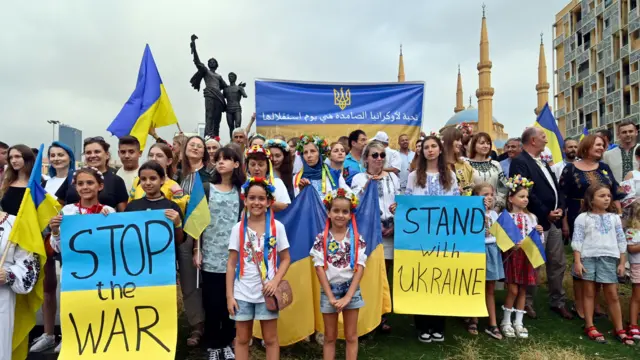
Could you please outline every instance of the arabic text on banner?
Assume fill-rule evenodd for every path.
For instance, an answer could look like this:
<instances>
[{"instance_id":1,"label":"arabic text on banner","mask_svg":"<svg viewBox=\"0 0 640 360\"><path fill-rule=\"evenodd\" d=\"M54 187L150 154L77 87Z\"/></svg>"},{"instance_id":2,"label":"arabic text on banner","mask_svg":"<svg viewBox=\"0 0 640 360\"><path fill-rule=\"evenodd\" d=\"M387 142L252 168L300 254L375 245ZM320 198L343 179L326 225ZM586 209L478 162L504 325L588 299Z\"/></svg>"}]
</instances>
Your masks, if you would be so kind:
<instances>
[{"instance_id":1,"label":"arabic text on banner","mask_svg":"<svg viewBox=\"0 0 640 360\"><path fill-rule=\"evenodd\" d=\"M386 131L392 145L396 143L400 134L407 134L414 140L419 136L423 114L424 82L369 84L339 84L289 82L273 80L256 80L256 117L258 132L268 137L279 134L288 138L305 134L319 134L334 140L356 129L363 129L369 137L373 137L377 131Z\"/></svg>"},{"instance_id":2,"label":"arabic text on banner","mask_svg":"<svg viewBox=\"0 0 640 360\"><path fill-rule=\"evenodd\" d=\"M407 314L481 317L487 315L485 299L486 258L485 253L485 212L482 197L454 196L397 196L397 208L395 218L393 302L394 313Z\"/></svg>"},{"instance_id":3,"label":"arabic text on banner","mask_svg":"<svg viewBox=\"0 0 640 360\"><path fill-rule=\"evenodd\" d=\"M174 226L165 217L163 210L153 211L118 213L105 216L100 214L65 216L61 226L61 252L63 260L61 286L61 326L64 339L60 356L60 360L79 359L139 359L143 357L150 359L174 359L177 333L177 317Z\"/></svg>"}]
</instances>

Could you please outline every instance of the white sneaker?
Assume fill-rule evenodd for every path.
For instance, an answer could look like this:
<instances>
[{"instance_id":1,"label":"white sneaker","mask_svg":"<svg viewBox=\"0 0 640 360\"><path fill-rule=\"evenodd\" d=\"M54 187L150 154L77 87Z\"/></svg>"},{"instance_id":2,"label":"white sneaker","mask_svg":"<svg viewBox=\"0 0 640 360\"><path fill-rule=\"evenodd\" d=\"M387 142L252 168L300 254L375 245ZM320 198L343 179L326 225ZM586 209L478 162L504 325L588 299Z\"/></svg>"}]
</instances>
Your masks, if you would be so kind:
<instances>
[{"instance_id":1,"label":"white sneaker","mask_svg":"<svg viewBox=\"0 0 640 360\"><path fill-rule=\"evenodd\" d=\"M445 339L443 334L435 332L431 333L431 340L434 342L443 342Z\"/></svg>"},{"instance_id":2,"label":"white sneaker","mask_svg":"<svg viewBox=\"0 0 640 360\"><path fill-rule=\"evenodd\" d=\"M220 357L220 350L218 349L213 349L209 348L207 350L209 354L208 360L221 360Z\"/></svg>"},{"instance_id":3,"label":"white sneaker","mask_svg":"<svg viewBox=\"0 0 640 360\"><path fill-rule=\"evenodd\" d=\"M29 351L35 353L40 353L55 347L55 342L56 338L55 335L49 335L44 333L34 340Z\"/></svg>"},{"instance_id":4,"label":"white sneaker","mask_svg":"<svg viewBox=\"0 0 640 360\"><path fill-rule=\"evenodd\" d=\"M319 332L315 334L315 339L318 345L324 345L324 334Z\"/></svg>"},{"instance_id":5,"label":"white sneaker","mask_svg":"<svg viewBox=\"0 0 640 360\"><path fill-rule=\"evenodd\" d=\"M57 354L59 354L61 350L61 348L62 342L60 341L56 347L54 351Z\"/></svg>"},{"instance_id":6,"label":"white sneaker","mask_svg":"<svg viewBox=\"0 0 640 360\"><path fill-rule=\"evenodd\" d=\"M232 349L228 346L223 349L223 355L225 360L235 360L235 355Z\"/></svg>"},{"instance_id":7,"label":"white sneaker","mask_svg":"<svg viewBox=\"0 0 640 360\"><path fill-rule=\"evenodd\" d=\"M433 340L431 340L431 335L428 333L423 333L419 335L418 340L421 342L425 343L429 343Z\"/></svg>"}]
</instances>

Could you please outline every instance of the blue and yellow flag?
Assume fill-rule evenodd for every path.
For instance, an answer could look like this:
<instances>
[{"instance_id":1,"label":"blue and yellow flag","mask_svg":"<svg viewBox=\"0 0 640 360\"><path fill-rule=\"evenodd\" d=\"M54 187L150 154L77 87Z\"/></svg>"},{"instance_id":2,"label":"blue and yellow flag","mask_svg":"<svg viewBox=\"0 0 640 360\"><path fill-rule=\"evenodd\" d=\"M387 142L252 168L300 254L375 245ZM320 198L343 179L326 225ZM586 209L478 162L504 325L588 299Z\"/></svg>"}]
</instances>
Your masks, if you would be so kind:
<instances>
[{"instance_id":1,"label":"blue and yellow flag","mask_svg":"<svg viewBox=\"0 0 640 360\"><path fill-rule=\"evenodd\" d=\"M534 229L530 232L528 236L524 238L520 244L521 249L524 251L534 268L537 268L542 265L546 262L546 256L544 247L538 231Z\"/></svg>"},{"instance_id":2,"label":"blue and yellow flag","mask_svg":"<svg viewBox=\"0 0 640 360\"><path fill-rule=\"evenodd\" d=\"M128 135L136 137L139 141L142 149L144 149L148 133L150 129L176 124L178 122L151 52L149 45L147 43L143 56L138 75L136 86L128 101L124 105L120 112L110 125L107 130L117 137Z\"/></svg>"},{"instance_id":3,"label":"blue and yellow flag","mask_svg":"<svg viewBox=\"0 0 640 360\"><path fill-rule=\"evenodd\" d=\"M557 123L547 103L543 108L538 117L534 126L540 127L545 133L548 141L547 146L550 150L552 154L554 163L560 163L563 159L563 155L564 141L561 133L557 125Z\"/></svg>"},{"instance_id":4,"label":"blue and yellow flag","mask_svg":"<svg viewBox=\"0 0 640 360\"><path fill-rule=\"evenodd\" d=\"M496 239L497 246L504 252L505 252L514 247L516 243L519 243L522 239L522 235L513 219L507 211L503 211L498 218L496 222L493 223L489 229L489 231Z\"/></svg>"},{"instance_id":5,"label":"blue and yellow flag","mask_svg":"<svg viewBox=\"0 0 640 360\"><path fill-rule=\"evenodd\" d=\"M41 184L42 178L42 160L44 145L42 144L40 148L12 230L9 236L9 240L24 250L38 256L41 271L34 289L29 294L17 295L15 311L15 319L13 333L13 353L12 358L22 360L27 357L28 349L29 333L36 323L36 313L43 304L43 274L42 270L47 259L42 232L48 225L49 221L59 212L60 205L51 195L46 193Z\"/></svg>"},{"instance_id":6,"label":"blue and yellow flag","mask_svg":"<svg viewBox=\"0 0 640 360\"><path fill-rule=\"evenodd\" d=\"M198 172L194 172L194 177L195 175L192 191L186 209L184 221L184 231L189 235L195 239L198 239L202 233L209 224L211 220L211 215L209 209L207 200L205 196L204 187L200 176Z\"/></svg>"},{"instance_id":7,"label":"blue and yellow flag","mask_svg":"<svg viewBox=\"0 0 640 360\"><path fill-rule=\"evenodd\" d=\"M583 132L579 139L579 142L582 141L585 136L589 135L589 130L585 127L583 130Z\"/></svg>"}]
</instances>

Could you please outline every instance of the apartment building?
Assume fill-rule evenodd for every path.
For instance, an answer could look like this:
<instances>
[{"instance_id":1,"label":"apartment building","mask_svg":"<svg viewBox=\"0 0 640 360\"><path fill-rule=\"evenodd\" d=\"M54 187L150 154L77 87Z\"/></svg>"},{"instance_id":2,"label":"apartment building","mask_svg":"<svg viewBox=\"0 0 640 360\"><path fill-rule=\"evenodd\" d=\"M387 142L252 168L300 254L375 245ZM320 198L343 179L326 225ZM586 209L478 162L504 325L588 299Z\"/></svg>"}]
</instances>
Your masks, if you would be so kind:
<instances>
[{"instance_id":1,"label":"apartment building","mask_svg":"<svg viewBox=\"0 0 640 360\"><path fill-rule=\"evenodd\" d=\"M638 4L640 0L571 0L556 16L553 28L553 55L554 79L553 86L555 115L560 129L565 137L579 136L585 127L591 131L607 128L615 134L615 125L625 119L640 123L640 10Z\"/></svg>"}]
</instances>

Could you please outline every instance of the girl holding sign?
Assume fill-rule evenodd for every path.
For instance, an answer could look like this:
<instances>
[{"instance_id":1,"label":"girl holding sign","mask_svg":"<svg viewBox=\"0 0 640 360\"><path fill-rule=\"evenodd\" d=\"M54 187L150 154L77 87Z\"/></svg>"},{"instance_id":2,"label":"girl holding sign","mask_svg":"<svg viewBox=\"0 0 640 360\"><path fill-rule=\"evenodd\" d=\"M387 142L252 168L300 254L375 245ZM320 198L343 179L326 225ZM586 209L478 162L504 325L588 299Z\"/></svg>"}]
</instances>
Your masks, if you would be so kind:
<instances>
[{"instance_id":1,"label":"girl holding sign","mask_svg":"<svg viewBox=\"0 0 640 360\"><path fill-rule=\"evenodd\" d=\"M341 188L336 191L328 192L323 201L328 211L328 218L324 231L318 235L310 252L321 287L320 304L320 310L323 314L324 332L323 359L335 359L335 348L338 331L338 318L339 312L343 314L346 344L346 360L357 360L358 348L358 339L357 326L359 309L365 305L358 285L363 275L366 259L366 243L359 234L353 213L358 204L358 197L350 191Z\"/></svg>"},{"instance_id":2,"label":"girl holding sign","mask_svg":"<svg viewBox=\"0 0 640 360\"><path fill-rule=\"evenodd\" d=\"M98 169L91 167L85 167L76 171L73 176L73 184L80 200L76 203L65 205L62 209L59 215L51 219L49 224L51 231L50 244L55 252L60 253L60 226L63 216L93 214L102 214L107 215L116 212L114 208L99 203L99 193L104 187L104 176ZM61 344L59 344L57 349L61 348Z\"/></svg>"},{"instance_id":3,"label":"girl holding sign","mask_svg":"<svg viewBox=\"0 0 640 360\"><path fill-rule=\"evenodd\" d=\"M528 331L523 325L523 317L525 313L526 287L538 284L535 270L524 251L517 245L503 254L505 273L505 281L508 291L503 308L504 314L501 325L502 334L508 338L528 338ZM537 222L536 216L527 210L529 190L534 183L519 175L509 178L506 185L509 190L506 207L523 238L527 237L534 228L543 239L543 229ZM515 320L512 324L512 316L515 312Z\"/></svg>"},{"instance_id":4,"label":"girl holding sign","mask_svg":"<svg viewBox=\"0 0 640 360\"><path fill-rule=\"evenodd\" d=\"M284 225L274 218L270 206L274 199L275 187L263 178L249 178L242 188L242 193L245 203L244 217L233 227L229 241L229 257L226 274L226 284L227 306L231 319L236 320L236 359L249 360L249 343L252 337L253 323L255 319L260 321L263 337L265 343L267 360L279 359L280 351L277 332L278 311L272 311L267 308L265 297L273 297L290 264L289 244Z\"/></svg>"}]
</instances>

